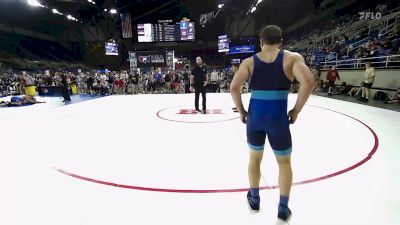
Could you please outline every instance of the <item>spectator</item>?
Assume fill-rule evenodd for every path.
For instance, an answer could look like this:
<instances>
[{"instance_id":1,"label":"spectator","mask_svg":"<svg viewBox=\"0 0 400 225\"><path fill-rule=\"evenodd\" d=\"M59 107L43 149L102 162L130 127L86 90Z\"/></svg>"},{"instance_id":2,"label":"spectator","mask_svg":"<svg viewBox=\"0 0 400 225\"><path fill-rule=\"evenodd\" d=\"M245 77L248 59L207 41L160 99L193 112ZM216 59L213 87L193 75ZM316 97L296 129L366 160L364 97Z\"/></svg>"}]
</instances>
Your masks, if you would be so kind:
<instances>
[{"instance_id":1,"label":"spectator","mask_svg":"<svg viewBox=\"0 0 400 225\"><path fill-rule=\"evenodd\" d=\"M359 87L353 87L347 94L347 95L352 96L361 97L362 89L362 88L364 84L364 82L361 82L361 86Z\"/></svg>"},{"instance_id":2,"label":"spectator","mask_svg":"<svg viewBox=\"0 0 400 225\"><path fill-rule=\"evenodd\" d=\"M180 79L178 75L175 75L173 79L172 87L174 93L179 93L180 91Z\"/></svg>"},{"instance_id":3,"label":"spectator","mask_svg":"<svg viewBox=\"0 0 400 225\"><path fill-rule=\"evenodd\" d=\"M388 97L390 98L383 103L387 104L390 104L395 103L400 101L400 86L395 93L392 93L394 94L390 97Z\"/></svg>"},{"instance_id":4,"label":"spectator","mask_svg":"<svg viewBox=\"0 0 400 225\"><path fill-rule=\"evenodd\" d=\"M362 92L362 98L358 99L362 101L368 102L369 97L370 93L370 90L373 84L375 76L375 69L371 66L371 62L367 62L369 63L366 63L366 68L364 78L364 84Z\"/></svg>"},{"instance_id":5,"label":"spectator","mask_svg":"<svg viewBox=\"0 0 400 225\"><path fill-rule=\"evenodd\" d=\"M338 72L335 67L336 66L332 66L330 70L328 71L326 79L327 79L329 87L328 91L328 95L331 96L332 94L332 92L335 86L335 82L336 80L340 80L340 77Z\"/></svg>"},{"instance_id":6,"label":"spectator","mask_svg":"<svg viewBox=\"0 0 400 225\"><path fill-rule=\"evenodd\" d=\"M121 78L120 76L117 76L115 81L114 82L112 90L112 93L114 93L114 90L118 95L122 95L124 92L125 86L124 82Z\"/></svg>"},{"instance_id":7,"label":"spectator","mask_svg":"<svg viewBox=\"0 0 400 225\"><path fill-rule=\"evenodd\" d=\"M106 79L100 79L100 82L98 88L99 92L101 95L105 95L109 94L109 89L110 91L109 84Z\"/></svg>"},{"instance_id":8,"label":"spectator","mask_svg":"<svg viewBox=\"0 0 400 225\"><path fill-rule=\"evenodd\" d=\"M164 77L165 83L165 88L167 92L170 92L171 90L171 81L172 77L171 76L171 72L169 72L165 74L165 79Z\"/></svg>"},{"instance_id":9,"label":"spectator","mask_svg":"<svg viewBox=\"0 0 400 225\"><path fill-rule=\"evenodd\" d=\"M342 84L337 86L334 90L332 94L335 95L340 95L347 94L352 88L353 87L349 85L348 86L346 82L342 82Z\"/></svg>"},{"instance_id":10,"label":"spectator","mask_svg":"<svg viewBox=\"0 0 400 225\"><path fill-rule=\"evenodd\" d=\"M91 76L88 72L86 75L86 79L87 93L92 94L93 90L94 90L93 88L95 80L92 74Z\"/></svg>"},{"instance_id":11,"label":"spectator","mask_svg":"<svg viewBox=\"0 0 400 225\"><path fill-rule=\"evenodd\" d=\"M152 93L155 92L156 88L155 84L155 80L154 75L150 73L148 77L147 84L147 86L148 92Z\"/></svg>"}]
</instances>

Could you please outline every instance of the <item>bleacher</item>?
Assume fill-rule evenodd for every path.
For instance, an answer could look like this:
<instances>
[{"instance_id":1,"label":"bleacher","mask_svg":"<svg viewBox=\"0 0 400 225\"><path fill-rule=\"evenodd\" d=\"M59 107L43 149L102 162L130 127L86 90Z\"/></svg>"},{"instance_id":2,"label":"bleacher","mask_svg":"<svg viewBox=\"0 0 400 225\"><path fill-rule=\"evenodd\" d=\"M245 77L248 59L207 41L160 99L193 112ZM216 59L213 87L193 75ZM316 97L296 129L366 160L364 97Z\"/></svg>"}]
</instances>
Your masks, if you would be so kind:
<instances>
[{"instance_id":1,"label":"bleacher","mask_svg":"<svg viewBox=\"0 0 400 225\"><path fill-rule=\"evenodd\" d=\"M300 41L291 41L292 44L288 46L289 49L300 52L307 58L310 65L318 65L324 68L334 65L343 68L352 68L356 67L361 63L353 61L354 59L365 58L369 58L383 56L394 56L399 54L399 47L400 25L400 8L396 8L382 13L382 17L374 20L366 19L361 20L359 14L354 15L350 22L339 24L334 28L321 33L320 28L315 31L310 31L308 37ZM390 42L391 48L385 49L381 48L377 42L370 45L378 45L378 49L369 49L370 40L378 42L383 38L390 38ZM382 67L389 65L396 66L398 64L392 62L388 63L389 59L384 57L373 59L377 66Z\"/></svg>"}]
</instances>

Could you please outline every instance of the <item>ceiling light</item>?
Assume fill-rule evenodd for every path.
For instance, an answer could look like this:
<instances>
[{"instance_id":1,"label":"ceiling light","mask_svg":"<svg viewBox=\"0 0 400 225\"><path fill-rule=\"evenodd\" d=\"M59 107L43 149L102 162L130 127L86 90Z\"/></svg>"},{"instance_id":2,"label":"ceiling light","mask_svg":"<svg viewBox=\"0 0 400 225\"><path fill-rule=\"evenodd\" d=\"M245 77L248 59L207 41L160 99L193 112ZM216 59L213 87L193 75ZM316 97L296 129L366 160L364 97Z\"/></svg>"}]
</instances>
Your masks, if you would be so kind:
<instances>
[{"instance_id":1,"label":"ceiling light","mask_svg":"<svg viewBox=\"0 0 400 225\"><path fill-rule=\"evenodd\" d=\"M32 6L39 7L44 7L44 5L43 5L39 2L37 1L39 0L27 0L27 3Z\"/></svg>"},{"instance_id":2,"label":"ceiling light","mask_svg":"<svg viewBox=\"0 0 400 225\"><path fill-rule=\"evenodd\" d=\"M251 9L251 13L254 13L252 12L256 11L256 7L255 6Z\"/></svg>"},{"instance_id":3,"label":"ceiling light","mask_svg":"<svg viewBox=\"0 0 400 225\"><path fill-rule=\"evenodd\" d=\"M67 15L67 19L71 20L78 21L76 18L70 15Z\"/></svg>"},{"instance_id":4,"label":"ceiling light","mask_svg":"<svg viewBox=\"0 0 400 225\"><path fill-rule=\"evenodd\" d=\"M115 9L111 9L110 12L112 14L116 14L117 12L117 10Z\"/></svg>"},{"instance_id":5,"label":"ceiling light","mask_svg":"<svg viewBox=\"0 0 400 225\"><path fill-rule=\"evenodd\" d=\"M223 4L219 4L218 7L220 9L225 5Z\"/></svg>"},{"instance_id":6,"label":"ceiling light","mask_svg":"<svg viewBox=\"0 0 400 225\"><path fill-rule=\"evenodd\" d=\"M263 0L258 0L257 5L261 3L262 1Z\"/></svg>"},{"instance_id":7,"label":"ceiling light","mask_svg":"<svg viewBox=\"0 0 400 225\"><path fill-rule=\"evenodd\" d=\"M105 12L109 11L107 10L109 9L104 9Z\"/></svg>"},{"instance_id":8,"label":"ceiling light","mask_svg":"<svg viewBox=\"0 0 400 225\"><path fill-rule=\"evenodd\" d=\"M53 9L52 12L55 14L64 15L57 10L57 9Z\"/></svg>"}]
</instances>

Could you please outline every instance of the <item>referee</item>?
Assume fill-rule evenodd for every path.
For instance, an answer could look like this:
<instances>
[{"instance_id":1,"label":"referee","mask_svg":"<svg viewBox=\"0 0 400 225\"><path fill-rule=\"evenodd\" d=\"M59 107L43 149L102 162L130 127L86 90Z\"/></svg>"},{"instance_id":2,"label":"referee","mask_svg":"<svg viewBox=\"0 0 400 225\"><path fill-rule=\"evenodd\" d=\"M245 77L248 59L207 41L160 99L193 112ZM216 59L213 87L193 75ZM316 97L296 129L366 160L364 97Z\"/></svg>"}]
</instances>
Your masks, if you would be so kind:
<instances>
[{"instance_id":1,"label":"referee","mask_svg":"<svg viewBox=\"0 0 400 225\"><path fill-rule=\"evenodd\" d=\"M202 95L202 105L203 109L202 113L206 115L206 87L208 80L206 67L203 64L203 62L201 57L197 57L196 60L196 65L191 72L190 81L191 90L193 93L193 88L195 92L195 105L196 111L201 112L199 108L199 98L200 92Z\"/></svg>"}]
</instances>

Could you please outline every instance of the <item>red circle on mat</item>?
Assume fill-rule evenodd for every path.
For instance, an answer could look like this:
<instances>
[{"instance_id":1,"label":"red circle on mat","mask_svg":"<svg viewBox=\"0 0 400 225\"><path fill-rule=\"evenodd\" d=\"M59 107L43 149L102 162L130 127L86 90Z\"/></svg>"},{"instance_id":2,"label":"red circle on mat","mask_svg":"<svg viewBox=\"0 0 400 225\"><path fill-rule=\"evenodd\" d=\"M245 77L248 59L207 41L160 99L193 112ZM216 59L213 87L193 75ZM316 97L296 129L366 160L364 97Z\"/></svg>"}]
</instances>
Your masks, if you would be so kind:
<instances>
[{"instance_id":1,"label":"red circle on mat","mask_svg":"<svg viewBox=\"0 0 400 225\"><path fill-rule=\"evenodd\" d=\"M240 192L244 192L248 191L248 187L244 188L230 189L200 190L188 189L174 189L158 188L135 186L127 185L98 180L82 176L72 173L66 171L61 169L55 169L59 172L65 175L73 177L82 180L94 183L122 188L147 191L160 192L188 193L217 193ZM358 162L346 168L336 172L330 174L315 178L297 182L293 183L294 186L298 185L302 185L306 184L320 181L337 176L355 169L370 160L377 150L379 145L379 140L377 135L373 129L363 122L351 116L329 109L324 108L319 106L307 105L309 106L318 108L337 113L350 118L360 123L368 129L372 134L374 138L374 146L365 158ZM266 189L276 189L279 187L276 185L272 186L263 186L259 188L263 190Z\"/></svg>"}]
</instances>

